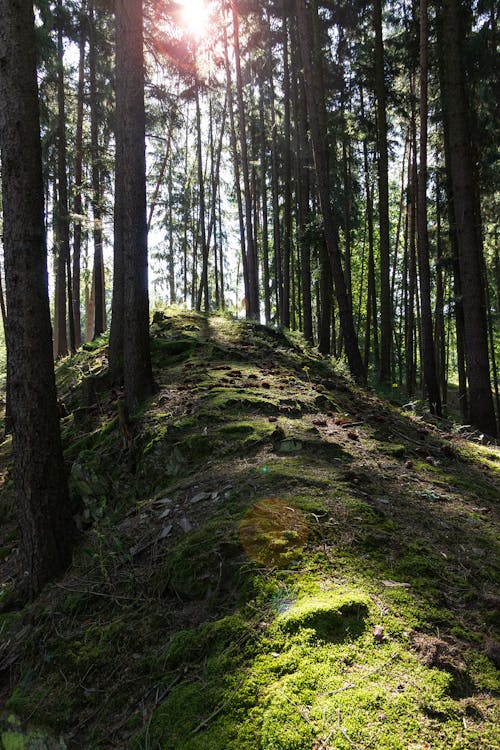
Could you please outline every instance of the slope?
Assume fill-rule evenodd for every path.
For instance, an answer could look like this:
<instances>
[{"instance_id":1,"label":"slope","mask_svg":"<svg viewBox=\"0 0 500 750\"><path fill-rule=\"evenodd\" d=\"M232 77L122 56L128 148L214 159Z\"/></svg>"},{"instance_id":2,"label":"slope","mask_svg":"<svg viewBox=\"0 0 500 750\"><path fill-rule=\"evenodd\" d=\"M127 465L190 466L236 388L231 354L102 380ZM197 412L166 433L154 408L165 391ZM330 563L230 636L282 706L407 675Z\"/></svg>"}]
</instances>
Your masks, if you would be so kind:
<instances>
[{"instance_id":1,"label":"slope","mask_svg":"<svg viewBox=\"0 0 500 750\"><path fill-rule=\"evenodd\" d=\"M158 394L125 425L117 392L108 388L105 339L58 365L64 441L72 498L83 538L70 571L29 607L0 615L0 748L129 748L133 750L316 750L362 748L401 750L500 747L498 619L500 451L465 439L457 429L400 410L350 382L296 336L243 321L171 311L154 315L152 346ZM0 601L8 595L17 558L7 441L3 444L0 543Z\"/></svg>"}]
</instances>

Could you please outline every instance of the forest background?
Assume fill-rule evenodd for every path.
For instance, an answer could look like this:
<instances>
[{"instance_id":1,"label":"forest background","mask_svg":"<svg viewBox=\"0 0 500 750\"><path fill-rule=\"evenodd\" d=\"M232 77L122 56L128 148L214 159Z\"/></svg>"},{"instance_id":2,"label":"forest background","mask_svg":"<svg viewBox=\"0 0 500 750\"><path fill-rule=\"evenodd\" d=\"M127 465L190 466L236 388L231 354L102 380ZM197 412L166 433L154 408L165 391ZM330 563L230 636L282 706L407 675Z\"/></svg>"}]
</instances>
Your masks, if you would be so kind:
<instances>
[{"instance_id":1,"label":"forest background","mask_svg":"<svg viewBox=\"0 0 500 750\"><path fill-rule=\"evenodd\" d=\"M146 2L144 16L148 217L152 303L180 303L196 309L224 309L301 331L323 354L346 358L356 377L368 377L407 402L427 396L432 412L451 412L494 435L499 408L497 362L499 350L500 266L498 243L498 112L497 83L498 10L493 2L356 2L198 2ZM44 180L52 283L51 296L56 359L101 334L108 328L111 306L113 233L115 117L114 21L112 3L95 0L36 2L36 17Z\"/></svg>"}]
</instances>

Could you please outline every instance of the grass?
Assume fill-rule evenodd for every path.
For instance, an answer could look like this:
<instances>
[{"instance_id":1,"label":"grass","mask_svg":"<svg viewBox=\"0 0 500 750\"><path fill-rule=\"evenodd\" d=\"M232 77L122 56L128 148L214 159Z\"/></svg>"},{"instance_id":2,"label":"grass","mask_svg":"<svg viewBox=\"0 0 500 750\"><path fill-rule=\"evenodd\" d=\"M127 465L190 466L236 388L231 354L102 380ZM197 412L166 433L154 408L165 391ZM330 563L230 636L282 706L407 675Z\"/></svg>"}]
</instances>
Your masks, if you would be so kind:
<instances>
[{"instance_id":1,"label":"grass","mask_svg":"<svg viewBox=\"0 0 500 750\"><path fill-rule=\"evenodd\" d=\"M353 385L297 337L246 322L191 313L169 312L152 326L155 375L161 389L134 419L132 447L124 447L118 430L115 396L106 383L105 341L58 365L59 394L66 407L63 434L72 498L84 536L70 571L24 611L0 615L0 670L8 655L8 669L0 672L0 748L28 747L34 732L48 747L109 748L118 746L141 750L320 750L370 747L385 750L500 748L498 611L499 557L498 507L500 454L497 448L467 441L446 424L437 425L416 414L405 415L394 406ZM0 571L6 593L14 576L17 541L12 515L9 445L1 446L3 488L0 500Z\"/></svg>"}]
</instances>

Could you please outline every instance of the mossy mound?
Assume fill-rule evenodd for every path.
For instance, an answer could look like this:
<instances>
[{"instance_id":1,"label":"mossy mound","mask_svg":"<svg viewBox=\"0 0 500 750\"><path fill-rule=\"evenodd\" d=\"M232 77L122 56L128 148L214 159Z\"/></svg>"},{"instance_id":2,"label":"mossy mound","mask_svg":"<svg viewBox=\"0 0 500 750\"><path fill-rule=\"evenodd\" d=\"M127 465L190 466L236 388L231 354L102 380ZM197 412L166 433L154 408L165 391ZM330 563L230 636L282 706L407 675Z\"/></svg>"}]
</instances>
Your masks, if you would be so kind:
<instances>
[{"instance_id":1,"label":"mossy mound","mask_svg":"<svg viewBox=\"0 0 500 750\"><path fill-rule=\"evenodd\" d=\"M222 316L168 309L155 313L151 331L157 393L131 417L131 440L120 435L116 391L107 380L106 338L58 364L57 378L63 416L62 431L74 512L83 534L70 571L21 611L0 614L0 699L17 723L0 725L8 744L26 742L31 731L51 750L50 741L85 750L119 747L143 750L310 750L372 747L378 750L473 750L500 746L498 587L500 583L499 448L470 443L451 427L409 415L350 382L337 365L288 332ZM14 581L18 551L9 460L9 440L0 449L0 603L7 600Z\"/></svg>"},{"instance_id":2,"label":"mossy mound","mask_svg":"<svg viewBox=\"0 0 500 750\"><path fill-rule=\"evenodd\" d=\"M329 597L301 599L276 618L274 625L277 629L286 633L294 634L301 630L309 630L313 632L313 637L319 640L335 642L343 641L347 638L355 638L363 633L368 612L368 600L366 596L353 594L344 594Z\"/></svg>"}]
</instances>

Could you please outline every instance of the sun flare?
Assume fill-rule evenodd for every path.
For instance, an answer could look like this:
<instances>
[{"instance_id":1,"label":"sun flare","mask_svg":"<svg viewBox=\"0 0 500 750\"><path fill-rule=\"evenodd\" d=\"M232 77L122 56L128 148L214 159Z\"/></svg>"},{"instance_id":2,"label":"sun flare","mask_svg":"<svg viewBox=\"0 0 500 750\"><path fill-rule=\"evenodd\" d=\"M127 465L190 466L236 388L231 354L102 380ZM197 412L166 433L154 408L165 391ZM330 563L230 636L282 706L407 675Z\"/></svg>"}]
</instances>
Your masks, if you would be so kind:
<instances>
[{"instance_id":1,"label":"sun flare","mask_svg":"<svg viewBox=\"0 0 500 750\"><path fill-rule=\"evenodd\" d=\"M179 0L181 7L181 15L182 23L188 33L194 37L199 38L206 34L209 20L210 11L208 2L205 0Z\"/></svg>"}]
</instances>

